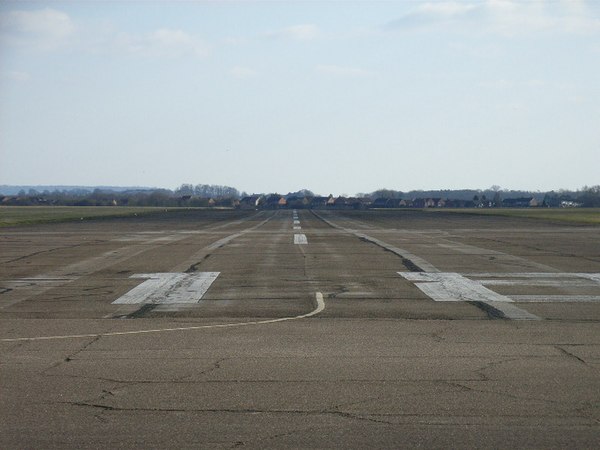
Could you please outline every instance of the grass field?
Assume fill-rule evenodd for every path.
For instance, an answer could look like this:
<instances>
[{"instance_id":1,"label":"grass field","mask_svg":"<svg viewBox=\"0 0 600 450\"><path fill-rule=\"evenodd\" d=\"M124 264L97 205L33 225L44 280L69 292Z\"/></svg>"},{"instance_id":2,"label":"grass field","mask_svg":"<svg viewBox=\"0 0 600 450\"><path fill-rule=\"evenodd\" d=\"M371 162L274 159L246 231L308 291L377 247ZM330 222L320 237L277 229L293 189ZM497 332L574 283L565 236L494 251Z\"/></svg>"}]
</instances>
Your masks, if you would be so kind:
<instances>
[{"instance_id":1,"label":"grass field","mask_svg":"<svg viewBox=\"0 0 600 450\"><path fill-rule=\"evenodd\" d=\"M430 208L424 210L433 213L442 211L460 214L483 215L513 217L545 220L563 222L594 224L600 224L600 208L508 208L476 209L478 208L458 209L447 208L439 209Z\"/></svg>"},{"instance_id":2,"label":"grass field","mask_svg":"<svg viewBox=\"0 0 600 450\"><path fill-rule=\"evenodd\" d=\"M40 223L60 222L80 220L103 217L121 217L137 215L145 215L167 210L171 211L188 208L141 207L118 207L108 206L104 207L84 206L77 207L65 206L0 206L0 227L35 224Z\"/></svg>"}]
</instances>

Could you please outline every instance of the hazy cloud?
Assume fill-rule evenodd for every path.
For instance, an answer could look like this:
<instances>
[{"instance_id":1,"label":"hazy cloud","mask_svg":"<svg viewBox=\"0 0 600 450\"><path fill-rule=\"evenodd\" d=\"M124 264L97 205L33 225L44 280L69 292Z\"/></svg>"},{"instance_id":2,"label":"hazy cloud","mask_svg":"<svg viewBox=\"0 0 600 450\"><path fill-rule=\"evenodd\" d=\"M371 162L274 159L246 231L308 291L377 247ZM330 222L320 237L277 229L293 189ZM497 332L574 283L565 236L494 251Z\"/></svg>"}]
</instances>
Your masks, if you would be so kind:
<instances>
[{"instance_id":1,"label":"hazy cloud","mask_svg":"<svg viewBox=\"0 0 600 450\"><path fill-rule=\"evenodd\" d=\"M46 9L27 11L16 10L7 12L0 14L0 27L2 34L3 40L7 41L14 44L27 44L42 48L46 48L55 47L63 43L76 32L76 27L71 18L65 13L54 9L46 8Z\"/></svg>"},{"instance_id":2,"label":"hazy cloud","mask_svg":"<svg viewBox=\"0 0 600 450\"><path fill-rule=\"evenodd\" d=\"M585 2L574 0L555 2L541 0L524 2L509 0L488 0L484 2L442 2L421 4L409 13L387 24L385 28L391 30L437 29L442 28L460 31L468 31L489 32L504 35L513 35L541 31L555 31L567 33L591 33L600 32L600 19L591 14Z\"/></svg>"},{"instance_id":3,"label":"hazy cloud","mask_svg":"<svg viewBox=\"0 0 600 450\"><path fill-rule=\"evenodd\" d=\"M438 3L426 3L419 6L414 10L403 16L387 24L386 28L391 29L409 29L422 28L442 23L449 23L461 20L465 20L469 14L476 13L480 6L472 4L453 2L440 2Z\"/></svg>"},{"instance_id":4,"label":"hazy cloud","mask_svg":"<svg viewBox=\"0 0 600 450\"><path fill-rule=\"evenodd\" d=\"M169 29L160 29L144 35L136 35L125 33L121 33L117 36L115 41L117 46L121 49L128 52L145 56L161 57L165 56L169 57L192 56L203 57L208 55L210 50L209 46L202 40L181 30Z\"/></svg>"}]
</instances>

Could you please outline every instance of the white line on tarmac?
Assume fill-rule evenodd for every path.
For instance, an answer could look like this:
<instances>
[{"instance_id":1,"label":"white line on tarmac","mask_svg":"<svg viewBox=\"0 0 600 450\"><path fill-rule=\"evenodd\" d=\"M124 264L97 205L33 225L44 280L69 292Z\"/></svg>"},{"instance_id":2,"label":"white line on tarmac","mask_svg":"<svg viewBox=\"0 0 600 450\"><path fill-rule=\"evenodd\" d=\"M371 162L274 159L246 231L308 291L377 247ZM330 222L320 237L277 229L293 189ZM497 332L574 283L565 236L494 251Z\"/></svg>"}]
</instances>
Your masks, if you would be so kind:
<instances>
[{"instance_id":1,"label":"white line on tarmac","mask_svg":"<svg viewBox=\"0 0 600 450\"><path fill-rule=\"evenodd\" d=\"M438 272L434 273L418 272L398 272L398 274L408 280L415 282L417 287L434 301L447 302L470 301L484 303L499 311L507 318L515 320L541 320L541 318L517 307L511 298L497 293L485 287L477 281L469 279L457 273L442 273Z\"/></svg>"},{"instance_id":2,"label":"white line on tarmac","mask_svg":"<svg viewBox=\"0 0 600 450\"><path fill-rule=\"evenodd\" d=\"M513 305L511 299L496 293L473 281L456 274L450 274L460 277L464 280L454 280L444 279L445 285L444 287L441 280L421 280L430 282L417 284L418 288L435 300L434 296L441 299L437 301L477 301L488 304L503 313L506 318L517 320L542 320L538 317ZM449 274L441 274L439 269L425 260L403 249L392 246L382 241L355 230L348 229L333 223L313 211L314 215L333 227L356 236L379 246L408 260L431 276L439 272L441 276ZM397 272L409 280L411 275L405 276L405 274L419 274L419 272Z\"/></svg>"},{"instance_id":3,"label":"white line on tarmac","mask_svg":"<svg viewBox=\"0 0 600 450\"><path fill-rule=\"evenodd\" d=\"M416 282L416 286L435 301L449 301L512 302L510 298L499 294L483 286L476 281L473 281L457 273L445 273L407 272L397 272L403 277L408 280Z\"/></svg>"},{"instance_id":4,"label":"white line on tarmac","mask_svg":"<svg viewBox=\"0 0 600 450\"><path fill-rule=\"evenodd\" d=\"M197 272L193 273L163 273L135 274L129 277L146 279L143 283L132 289L112 303L115 304L134 304L149 303L154 304L177 303L198 303L214 281L218 276L220 272Z\"/></svg>"},{"instance_id":5,"label":"white line on tarmac","mask_svg":"<svg viewBox=\"0 0 600 450\"><path fill-rule=\"evenodd\" d=\"M517 307L514 303L498 302L481 302L493 307L503 313L506 318L514 320L543 320L538 316L537 316Z\"/></svg>"},{"instance_id":6,"label":"white line on tarmac","mask_svg":"<svg viewBox=\"0 0 600 450\"><path fill-rule=\"evenodd\" d=\"M301 226L293 226L293 229L296 230L301 230Z\"/></svg>"},{"instance_id":7,"label":"white line on tarmac","mask_svg":"<svg viewBox=\"0 0 600 450\"><path fill-rule=\"evenodd\" d=\"M150 245L164 245L176 241L186 239L189 235L180 233L169 236L159 236L153 239L146 240L142 243L124 246L84 260L46 272L35 277L26 279L24 283L19 280L13 280L11 286L17 288L12 293L17 297L10 300L3 300L0 305L0 309L3 309L33 297L49 290L72 282L82 277L122 262L148 251ZM210 245L202 251L213 250L246 233L258 228L271 219L270 217L262 222L252 227L224 238ZM177 266L175 272L183 271L200 259L192 256L192 263L184 262L183 267ZM231 226L231 221L227 223L209 228L204 231L209 231ZM240 223L258 216L263 212L261 212L248 218L238 221ZM159 234L160 232L150 232L147 234ZM53 280L49 284L48 280Z\"/></svg>"},{"instance_id":8,"label":"white line on tarmac","mask_svg":"<svg viewBox=\"0 0 600 450\"><path fill-rule=\"evenodd\" d=\"M119 336L158 333L165 332L199 330L204 329L227 328L275 323L280 322L302 319L317 315L325 309L325 304L323 296L321 292L317 292L315 295L316 308L312 311L303 315L260 321L253 321L249 322L221 324L170 328L154 329L131 331L103 333L53 336L10 338L0 339L0 342L35 341L44 340L53 340L77 338L87 338L98 337Z\"/></svg>"},{"instance_id":9,"label":"white line on tarmac","mask_svg":"<svg viewBox=\"0 0 600 450\"><path fill-rule=\"evenodd\" d=\"M464 274L465 276L479 278L523 278L527 279L536 278L542 279L553 278L580 278L593 281L600 284L600 273L567 273L553 272L549 273L545 272L534 272L512 273L491 273L470 273Z\"/></svg>"},{"instance_id":10,"label":"white line on tarmac","mask_svg":"<svg viewBox=\"0 0 600 450\"><path fill-rule=\"evenodd\" d=\"M600 296L588 295L564 295L508 295L512 300L516 302L547 303L577 302L600 302Z\"/></svg>"},{"instance_id":11,"label":"white line on tarmac","mask_svg":"<svg viewBox=\"0 0 600 450\"><path fill-rule=\"evenodd\" d=\"M294 244L299 244L304 245L308 244L308 241L306 235L302 234L294 234Z\"/></svg>"}]
</instances>

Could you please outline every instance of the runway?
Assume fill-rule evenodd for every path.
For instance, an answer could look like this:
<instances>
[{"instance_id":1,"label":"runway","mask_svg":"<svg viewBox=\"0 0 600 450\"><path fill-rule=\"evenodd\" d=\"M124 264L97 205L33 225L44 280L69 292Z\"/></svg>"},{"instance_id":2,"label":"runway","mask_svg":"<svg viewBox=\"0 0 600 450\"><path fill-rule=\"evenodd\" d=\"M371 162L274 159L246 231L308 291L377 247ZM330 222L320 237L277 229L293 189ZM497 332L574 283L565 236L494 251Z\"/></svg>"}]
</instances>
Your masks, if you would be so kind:
<instances>
[{"instance_id":1,"label":"runway","mask_svg":"<svg viewBox=\"0 0 600 450\"><path fill-rule=\"evenodd\" d=\"M600 437L600 227L565 225L536 220L413 211L226 211L188 210L148 217L112 219L0 229L0 286L1 416L0 443L4 448L191 447L225 448L372 447L595 447Z\"/></svg>"}]
</instances>

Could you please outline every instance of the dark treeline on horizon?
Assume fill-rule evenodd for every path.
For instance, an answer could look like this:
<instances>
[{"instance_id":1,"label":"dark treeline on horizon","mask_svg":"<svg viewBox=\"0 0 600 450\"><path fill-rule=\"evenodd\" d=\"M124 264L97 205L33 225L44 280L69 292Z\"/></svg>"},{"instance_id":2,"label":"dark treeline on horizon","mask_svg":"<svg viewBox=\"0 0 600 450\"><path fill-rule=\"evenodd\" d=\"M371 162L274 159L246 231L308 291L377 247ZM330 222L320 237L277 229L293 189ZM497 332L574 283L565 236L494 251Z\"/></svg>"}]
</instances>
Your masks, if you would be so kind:
<instances>
[{"instance_id":1,"label":"dark treeline on horizon","mask_svg":"<svg viewBox=\"0 0 600 450\"><path fill-rule=\"evenodd\" d=\"M153 206L236 207L241 199L249 197L247 193L228 186L200 184L183 184L175 190L156 188L86 187L50 186L0 186L0 204L17 206L38 205L90 206ZM486 189L470 189L414 190L406 192L388 189L379 189L369 193L359 193L350 199L357 200L368 206L370 202L384 199L413 201L417 199L441 199L454 201L457 205L495 207L505 205L504 201L511 199L533 199L541 206L555 207L566 205L588 207L600 207L600 185L590 187L585 186L577 190L536 191L518 190L504 190L497 186ZM267 197L280 196L286 199L311 198L325 198L307 189L285 194L273 193L252 193L253 197Z\"/></svg>"}]
</instances>

